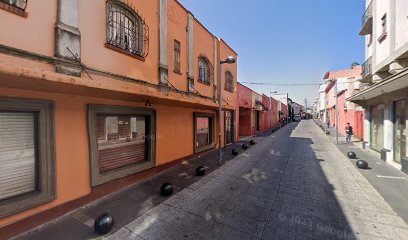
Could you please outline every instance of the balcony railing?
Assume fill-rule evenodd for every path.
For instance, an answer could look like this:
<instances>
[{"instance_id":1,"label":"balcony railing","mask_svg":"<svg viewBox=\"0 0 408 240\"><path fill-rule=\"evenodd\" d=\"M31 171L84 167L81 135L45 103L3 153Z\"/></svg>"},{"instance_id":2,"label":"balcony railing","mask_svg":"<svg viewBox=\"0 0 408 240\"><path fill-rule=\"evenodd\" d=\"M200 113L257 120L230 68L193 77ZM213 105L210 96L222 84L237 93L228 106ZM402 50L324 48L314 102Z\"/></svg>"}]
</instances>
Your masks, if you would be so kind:
<instances>
[{"instance_id":1,"label":"balcony railing","mask_svg":"<svg viewBox=\"0 0 408 240\"><path fill-rule=\"evenodd\" d=\"M370 57L363 63L362 68L362 82L366 82L363 80L370 78L368 77L372 76L372 57Z\"/></svg>"},{"instance_id":2,"label":"balcony railing","mask_svg":"<svg viewBox=\"0 0 408 240\"><path fill-rule=\"evenodd\" d=\"M362 35L367 35L372 33L373 25L373 3L371 2L368 6L362 18L362 28L359 34Z\"/></svg>"}]
</instances>

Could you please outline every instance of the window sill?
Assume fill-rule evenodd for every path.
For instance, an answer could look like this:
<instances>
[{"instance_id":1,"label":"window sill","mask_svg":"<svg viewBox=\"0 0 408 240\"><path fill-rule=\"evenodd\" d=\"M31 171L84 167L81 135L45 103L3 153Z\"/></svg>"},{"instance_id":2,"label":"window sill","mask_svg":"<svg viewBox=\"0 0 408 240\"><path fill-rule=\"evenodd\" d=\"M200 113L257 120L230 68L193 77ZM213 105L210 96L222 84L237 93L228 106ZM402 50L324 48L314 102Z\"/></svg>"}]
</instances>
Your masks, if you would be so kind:
<instances>
[{"instance_id":1,"label":"window sill","mask_svg":"<svg viewBox=\"0 0 408 240\"><path fill-rule=\"evenodd\" d=\"M387 32L383 32L380 37L379 37L377 41L380 43L384 41L385 40L387 36Z\"/></svg>"},{"instance_id":2,"label":"window sill","mask_svg":"<svg viewBox=\"0 0 408 240\"><path fill-rule=\"evenodd\" d=\"M183 74L179 71L174 70L173 72L177 74L181 75Z\"/></svg>"},{"instance_id":3,"label":"window sill","mask_svg":"<svg viewBox=\"0 0 408 240\"><path fill-rule=\"evenodd\" d=\"M212 84L209 82L205 82L199 79L198 78L198 82L205 85L209 86Z\"/></svg>"},{"instance_id":4,"label":"window sill","mask_svg":"<svg viewBox=\"0 0 408 240\"><path fill-rule=\"evenodd\" d=\"M145 58L135 54L129 52L120 48L115 46L108 43L105 43L105 47L107 48L115 51L126 55L134 58L144 62L145 60Z\"/></svg>"},{"instance_id":5,"label":"window sill","mask_svg":"<svg viewBox=\"0 0 408 240\"><path fill-rule=\"evenodd\" d=\"M234 90L233 89L229 89L225 88L224 90L231 93L234 93Z\"/></svg>"},{"instance_id":6,"label":"window sill","mask_svg":"<svg viewBox=\"0 0 408 240\"><path fill-rule=\"evenodd\" d=\"M24 17L26 17L28 16L27 12L22 9L19 8L9 4L2 2L0 2L0 9L2 9L14 14Z\"/></svg>"}]
</instances>

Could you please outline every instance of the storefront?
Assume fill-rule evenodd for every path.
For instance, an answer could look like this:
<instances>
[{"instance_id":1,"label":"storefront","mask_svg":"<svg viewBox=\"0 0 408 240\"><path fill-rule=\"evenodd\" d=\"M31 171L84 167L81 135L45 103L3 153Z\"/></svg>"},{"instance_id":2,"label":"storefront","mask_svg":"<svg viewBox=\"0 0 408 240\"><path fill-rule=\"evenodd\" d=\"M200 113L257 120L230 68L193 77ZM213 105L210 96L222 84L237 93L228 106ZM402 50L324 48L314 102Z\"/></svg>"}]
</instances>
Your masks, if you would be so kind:
<instances>
[{"instance_id":1,"label":"storefront","mask_svg":"<svg viewBox=\"0 0 408 240\"><path fill-rule=\"evenodd\" d=\"M383 104L379 104L371 107L371 148L379 152L384 148L384 106Z\"/></svg>"},{"instance_id":2,"label":"storefront","mask_svg":"<svg viewBox=\"0 0 408 240\"><path fill-rule=\"evenodd\" d=\"M402 158L406 156L406 150L407 130L406 126L407 127L406 123L407 119L407 100L405 99L401 99L403 100L398 100L394 102L394 115L395 113L394 122L394 162L401 164L401 162Z\"/></svg>"}]
</instances>

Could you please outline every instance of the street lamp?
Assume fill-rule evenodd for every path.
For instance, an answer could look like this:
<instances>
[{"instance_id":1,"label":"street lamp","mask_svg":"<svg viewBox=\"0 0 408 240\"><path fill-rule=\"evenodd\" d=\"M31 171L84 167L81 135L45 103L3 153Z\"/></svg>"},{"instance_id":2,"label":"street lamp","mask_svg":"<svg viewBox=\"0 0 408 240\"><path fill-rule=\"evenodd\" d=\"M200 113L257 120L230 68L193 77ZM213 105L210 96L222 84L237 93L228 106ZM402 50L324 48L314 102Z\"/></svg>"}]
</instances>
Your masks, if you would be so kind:
<instances>
[{"instance_id":1,"label":"street lamp","mask_svg":"<svg viewBox=\"0 0 408 240\"><path fill-rule=\"evenodd\" d=\"M222 163L222 148L221 150L222 142L221 138L222 136L222 64L233 64L237 61L236 60L233 56L228 56L225 61L221 60L220 63L220 75L219 98L219 143L218 160L218 164L221 165Z\"/></svg>"}]
</instances>

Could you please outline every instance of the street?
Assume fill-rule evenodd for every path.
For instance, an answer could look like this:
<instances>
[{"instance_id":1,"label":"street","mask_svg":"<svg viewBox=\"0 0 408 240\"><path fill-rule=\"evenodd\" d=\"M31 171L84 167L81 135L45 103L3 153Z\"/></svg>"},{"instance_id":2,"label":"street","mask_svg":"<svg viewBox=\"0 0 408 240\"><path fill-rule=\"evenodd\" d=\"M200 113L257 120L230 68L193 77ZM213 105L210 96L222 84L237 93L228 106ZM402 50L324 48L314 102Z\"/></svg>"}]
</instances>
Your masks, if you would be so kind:
<instances>
[{"instance_id":1,"label":"street","mask_svg":"<svg viewBox=\"0 0 408 240\"><path fill-rule=\"evenodd\" d=\"M108 237L107 239L282 239L408 239L408 226L393 210L355 167L337 148L311 119L298 123L292 123L270 136L255 138L256 145L223 166L176 194Z\"/></svg>"}]
</instances>

